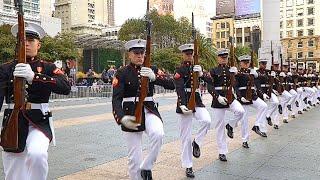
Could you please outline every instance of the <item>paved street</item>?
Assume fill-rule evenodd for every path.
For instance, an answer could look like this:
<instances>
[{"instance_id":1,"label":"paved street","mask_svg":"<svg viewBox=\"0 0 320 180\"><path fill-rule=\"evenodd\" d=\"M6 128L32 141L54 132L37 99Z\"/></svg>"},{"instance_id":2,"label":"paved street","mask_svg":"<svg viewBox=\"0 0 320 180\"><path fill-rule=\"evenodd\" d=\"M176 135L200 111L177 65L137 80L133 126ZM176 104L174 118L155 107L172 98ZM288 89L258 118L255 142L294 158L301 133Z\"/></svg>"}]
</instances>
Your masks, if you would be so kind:
<instances>
[{"instance_id":1,"label":"paved street","mask_svg":"<svg viewBox=\"0 0 320 180\"><path fill-rule=\"evenodd\" d=\"M202 148L202 154L200 159L194 159L194 168L196 172L196 179L296 179L320 179L320 169L318 165L320 160L320 135L319 107L317 107L289 122L289 124L281 125L279 130L269 129L268 138L260 138L252 132L249 143L250 149L242 149L239 128L235 131L235 139L228 140L229 146L228 162L224 163L217 160L218 155L215 138L215 131L211 128ZM121 130L116 124L112 116L110 99L85 98L80 100L68 100L51 102L55 120L57 147L49 147L49 179L60 179L65 180L78 179L128 179L127 169L126 146ZM180 162L180 147L178 122L175 110L176 94L157 95L161 112L164 121L165 135L163 148L153 171L154 179L185 179L184 172ZM211 96L205 95L205 102L213 118L210 106ZM255 113L250 112L250 121L252 126ZM144 146L147 151L147 138L144 138ZM198 129L197 125L193 129L194 133ZM0 179L4 179L2 171ZM211 126L214 127L214 121Z\"/></svg>"}]
</instances>

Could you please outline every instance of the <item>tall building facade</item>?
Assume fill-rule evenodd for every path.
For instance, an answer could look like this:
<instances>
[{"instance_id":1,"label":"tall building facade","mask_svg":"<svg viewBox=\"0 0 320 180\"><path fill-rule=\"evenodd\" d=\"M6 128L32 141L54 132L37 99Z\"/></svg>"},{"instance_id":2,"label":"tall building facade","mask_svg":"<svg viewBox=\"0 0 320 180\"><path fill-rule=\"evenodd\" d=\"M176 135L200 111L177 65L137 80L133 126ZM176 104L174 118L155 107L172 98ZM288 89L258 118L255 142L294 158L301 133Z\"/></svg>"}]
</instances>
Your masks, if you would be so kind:
<instances>
[{"instance_id":1,"label":"tall building facade","mask_svg":"<svg viewBox=\"0 0 320 180\"><path fill-rule=\"evenodd\" d=\"M282 45L284 50L285 58L295 64L299 66L304 66L307 62L307 67L311 67L315 69L319 70L320 54L320 1L318 0L280 0L280 14L281 18L280 25L280 34Z\"/></svg>"},{"instance_id":2,"label":"tall building facade","mask_svg":"<svg viewBox=\"0 0 320 180\"><path fill-rule=\"evenodd\" d=\"M160 15L174 15L174 0L151 0L150 3L150 9L156 9Z\"/></svg>"},{"instance_id":3,"label":"tall building facade","mask_svg":"<svg viewBox=\"0 0 320 180\"><path fill-rule=\"evenodd\" d=\"M14 2L13 0L0 0L0 24L13 24L17 22L17 14L15 9ZM25 20L29 22L40 23L40 0L24 0L23 2L24 16Z\"/></svg>"},{"instance_id":4,"label":"tall building facade","mask_svg":"<svg viewBox=\"0 0 320 180\"><path fill-rule=\"evenodd\" d=\"M94 34L99 35L102 33L102 29L106 27L114 25L114 0L80 0L82 1L74 0L56 0L55 5L55 17L61 18L62 24L62 31L71 31L77 34Z\"/></svg>"}]
</instances>

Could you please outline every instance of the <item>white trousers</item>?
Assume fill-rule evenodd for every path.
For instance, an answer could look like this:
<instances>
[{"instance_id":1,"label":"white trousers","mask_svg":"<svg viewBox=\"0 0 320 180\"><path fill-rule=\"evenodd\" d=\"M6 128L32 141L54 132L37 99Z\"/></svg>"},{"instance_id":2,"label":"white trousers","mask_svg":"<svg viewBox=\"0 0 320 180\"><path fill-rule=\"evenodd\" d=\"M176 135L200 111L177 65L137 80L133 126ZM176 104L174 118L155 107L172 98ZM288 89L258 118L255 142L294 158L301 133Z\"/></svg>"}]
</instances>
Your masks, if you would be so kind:
<instances>
[{"instance_id":1,"label":"white trousers","mask_svg":"<svg viewBox=\"0 0 320 180\"><path fill-rule=\"evenodd\" d=\"M213 108L213 112L214 116L216 133L217 142L219 154L224 154L228 153L225 130L226 123L225 122L225 115L226 111L230 111L234 114L233 115L232 119L229 120L228 124L234 128L235 128L236 124L241 120L242 120L245 113L245 111L243 107L238 100L234 100L230 106L230 108Z\"/></svg>"},{"instance_id":2,"label":"white trousers","mask_svg":"<svg viewBox=\"0 0 320 180\"><path fill-rule=\"evenodd\" d=\"M192 151L192 121L193 119L200 123L200 128L195 137L195 142L201 147L202 144L205 136L210 128L211 122L210 114L209 113L205 107L196 107L195 110L197 111L189 115L181 114L180 115L180 137L182 142L181 143L181 155L182 167L185 168L189 168L193 166L192 159L193 154Z\"/></svg>"},{"instance_id":3,"label":"white trousers","mask_svg":"<svg viewBox=\"0 0 320 180\"><path fill-rule=\"evenodd\" d=\"M27 137L25 150L21 153L2 152L3 163L4 169L5 179L8 180L46 180L48 172L48 161L47 163L48 156L48 152L49 140L42 132L30 125L29 128L29 133Z\"/></svg>"},{"instance_id":4,"label":"white trousers","mask_svg":"<svg viewBox=\"0 0 320 180\"><path fill-rule=\"evenodd\" d=\"M262 127L266 126L266 115L268 107L267 105L262 99L258 98L257 100L253 101L253 104L247 105L243 105L243 107L245 111L244 115L241 121L241 129L242 141L245 142L249 141L249 122L248 111L250 107L254 108L257 110L257 114L255 124L255 126Z\"/></svg>"},{"instance_id":5,"label":"white trousers","mask_svg":"<svg viewBox=\"0 0 320 180\"><path fill-rule=\"evenodd\" d=\"M155 115L151 113L145 108L145 128L146 128L145 132L149 139L148 155L143 160L142 146L142 138L143 132L125 132L125 136L127 144L128 150L128 166L130 179L135 180L140 179L140 170L151 170L156 160L161 148L163 142L164 132L163 128L163 124L160 118Z\"/></svg>"},{"instance_id":6,"label":"white trousers","mask_svg":"<svg viewBox=\"0 0 320 180\"><path fill-rule=\"evenodd\" d=\"M278 115L279 116L278 106L280 103L278 97L273 93L271 93L271 96L268 103L268 109L266 115L266 117L271 117L271 118L273 122L274 123L278 125L279 123ZM267 132L267 127L264 127L260 130L263 132Z\"/></svg>"},{"instance_id":7,"label":"white trousers","mask_svg":"<svg viewBox=\"0 0 320 180\"><path fill-rule=\"evenodd\" d=\"M298 111L304 112L303 111L303 110L305 106L305 104L303 100L305 96L305 93L303 88L302 87L298 87L300 88L297 88L298 97L297 100L299 104L299 106Z\"/></svg>"},{"instance_id":8,"label":"white trousers","mask_svg":"<svg viewBox=\"0 0 320 180\"><path fill-rule=\"evenodd\" d=\"M299 96L299 95L296 90L292 89L288 92L291 94L292 98L289 102L288 104L291 105L291 110L292 108L291 115L295 115L297 113L298 109L295 102L298 100ZM285 119L285 114L284 117Z\"/></svg>"},{"instance_id":9,"label":"white trousers","mask_svg":"<svg viewBox=\"0 0 320 180\"><path fill-rule=\"evenodd\" d=\"M292 103L293 99L294 100L292 96L289 92L285 90L286 91L283 91L281 95L279 97L280 103L282 107L282 114L284 119L288 119L288 110L287 105Z\"/></svg>"}]
</instances>

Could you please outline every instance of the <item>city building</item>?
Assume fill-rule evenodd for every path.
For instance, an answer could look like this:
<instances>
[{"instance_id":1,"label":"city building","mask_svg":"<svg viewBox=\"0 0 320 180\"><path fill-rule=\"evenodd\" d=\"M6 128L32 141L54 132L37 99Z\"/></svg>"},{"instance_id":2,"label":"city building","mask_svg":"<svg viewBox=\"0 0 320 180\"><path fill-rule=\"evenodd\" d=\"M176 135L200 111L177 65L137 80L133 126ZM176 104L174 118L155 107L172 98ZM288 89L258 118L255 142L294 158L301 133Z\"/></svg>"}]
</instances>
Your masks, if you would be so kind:
<instances>
[{"instance_id":1,"label":"city building","mask_svg":"<svg viewBox=\"0 0 320 180\"><path fill-rule=\"evenodd\" d=\"M118 32L120 31L121 27L122 26L115 26L111 27L108 27L102 30L102 32L101 36L106 38L106 40L118 40Z\"/></svg>"},{"instance_id":2,"label":"city building","mask_svg":"<svg viewBox=\"0 0 320 180\"><path fill-rule=\"evenodd\" d=\"M62 22L62 30L63 32L67 31L71 31L77 34L92 34L101 35L102 31L105 27L112 26L114 25L114 0L80 0L82 1L74 0L56 0L55 5L55 17L60 18Z\"/></svg>"},{"instance_id":3,"label":"city building","mask_svg":"<svg viewBox=\"0 0 320 180\"><path fill-rule=\"evenodd\" d=\"M174 0L150 0L150 9L153 10L151 9L156 9L160 15L174 15Z\"/></svg>"},{"instance_id":4,"label":"city building","mask_svg":"<svg viewBox=\"0 0 320 180\"><path fill-rule=\"evenodd\" d=\"M284 57L292 62L292 64L296 64L300 66L304 66L304 62L307 61L307 67L311 67L315 68L319 71L320 53L319 45L320 35L320 0L280 0L280 35L283 48L287 51L284 52Z\"/></svg>"}]
</instances>

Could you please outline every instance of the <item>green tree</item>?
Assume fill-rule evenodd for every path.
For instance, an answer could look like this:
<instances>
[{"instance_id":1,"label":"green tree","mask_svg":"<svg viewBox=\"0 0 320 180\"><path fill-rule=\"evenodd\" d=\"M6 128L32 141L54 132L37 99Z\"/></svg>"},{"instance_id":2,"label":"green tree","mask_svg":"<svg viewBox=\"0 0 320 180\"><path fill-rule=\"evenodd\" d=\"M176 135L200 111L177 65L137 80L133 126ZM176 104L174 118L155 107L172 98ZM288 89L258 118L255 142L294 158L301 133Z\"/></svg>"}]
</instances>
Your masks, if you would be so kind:
<instances>
[{"instance_id":1,"label":"green tree","mask_svg":"<svg viewBox=\"0 0 320 180\"><path fill-rule=\"evenodd\" d=\"M177 52L177 49L173 48L164 48L160 49L157 49L153 52L152 57L152 64L164 69L165 70L168 72L172 73L174 72L176 67L180 64L181 58L181 56L179 52Z\"/></svg>"},{"instance_id":2,"label":"green tree","mask_svg":"<svg viewBox=\"0 0 320 180\"><path fill-rule=\"evenodd\" d=\"M11 31L11 26L9 25L3 25L1 26L0 27L0 63L2 63L13 59L15 54L15 38L12 36Z\"/></svg>"},{"instance_id":3,"label":"green tree","mask_svg":"<svg viewBox=\"0 0 320 180\"><path fill-rule=\"evenodd\" d=\"M236 56L239 57L243 55L250 55L250 56L252 55L251 52L252 51L250 47L248 46L238 46L236 49ZM254 65L257 66L258 62L258 56L255 52L253 55Z\"/></svg>"}]
</instances>

